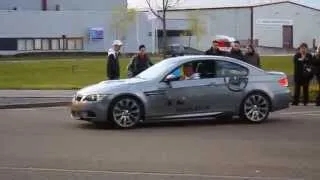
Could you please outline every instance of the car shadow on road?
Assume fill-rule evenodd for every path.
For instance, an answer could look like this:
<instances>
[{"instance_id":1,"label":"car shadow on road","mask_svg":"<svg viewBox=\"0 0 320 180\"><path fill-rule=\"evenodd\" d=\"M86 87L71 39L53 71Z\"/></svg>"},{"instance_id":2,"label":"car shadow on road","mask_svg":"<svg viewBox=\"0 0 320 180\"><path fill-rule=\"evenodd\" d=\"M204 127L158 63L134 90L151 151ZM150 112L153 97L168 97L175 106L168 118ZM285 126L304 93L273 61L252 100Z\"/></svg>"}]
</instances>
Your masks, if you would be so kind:
<instances>
[{"instance_id":1,"label":"car shadow on road","mask_svg":"<svg viewBox=\"0 0 320 180\"><path fill-rule=\"evenodd\" d=\"M144 129L150 129L169 128L179 128L186 127L190 128L219 126L231 125L242 126L253 126L265 124L263 125L285 124L289 121L277 118L271 118L266 121L261 123L251 123L243 120L235 119L219 119L201 120L183 121L161 122L150 122L141 124L134 128L133 128L129 130ZM116 128L109 124L99 124L87 123L83 123L78 125L79 128L94 130L118 130L120 129Z\"/></svg>"}]
</instances>

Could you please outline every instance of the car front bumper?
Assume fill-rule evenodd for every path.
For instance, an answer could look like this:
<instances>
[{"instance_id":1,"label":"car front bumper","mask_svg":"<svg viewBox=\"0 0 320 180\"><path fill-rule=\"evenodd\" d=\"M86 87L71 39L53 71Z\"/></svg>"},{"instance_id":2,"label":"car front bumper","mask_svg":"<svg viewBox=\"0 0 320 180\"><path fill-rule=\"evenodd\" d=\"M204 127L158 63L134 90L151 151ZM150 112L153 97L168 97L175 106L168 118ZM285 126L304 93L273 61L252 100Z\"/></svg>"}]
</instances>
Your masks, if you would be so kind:
<instances>
[{"instance_id":1,"label":"car front bumper","mask_svg":"<svg viewBox=\"0 0 320 180\"><path fill-rule=\"evenodd\" d=\"M91 103L85 102L81 102L73 100L71 104L70 109L71 117L74 119L87 121L94 122L106 122L107 120L107 109L108 109L104 103L100 102L89 102Z\"/></svg>"},{"instance_id":2,"label":"car front bumper","mask_svg":"<svg viewBox=\"0 0 320 180\"><path fill-rule=\"evenodd\" d=\"M287 90L279 92L274 93L274 96L272 106L273 104L272 109L272 111L277 111L291 107L290 106L290 105L292 98L291 93L289 89L287 89Z\"/></svg>"}]
</instances>

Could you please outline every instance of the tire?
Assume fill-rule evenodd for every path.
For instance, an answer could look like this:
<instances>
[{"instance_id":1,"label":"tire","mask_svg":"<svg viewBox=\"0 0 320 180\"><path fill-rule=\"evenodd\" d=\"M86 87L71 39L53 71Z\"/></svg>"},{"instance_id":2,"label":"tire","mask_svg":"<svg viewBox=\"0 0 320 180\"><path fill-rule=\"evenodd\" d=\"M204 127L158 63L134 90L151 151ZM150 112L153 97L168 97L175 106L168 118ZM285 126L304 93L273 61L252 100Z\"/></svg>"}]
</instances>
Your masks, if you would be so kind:
<instances>
[{"instance_id":1,"label":"tire","mask_svg":"<svg viewBox=\"0 0 320 180\"><path fill-rule=\"evenodd\" d=\"M123 129L127 129L134 128L141 120L143 116L143 109L141 103L135 98L127 96L117 98L112 104L109 111L109 119L116 128Z\"/></svg>"},{"instance_id":2,"label":"tire","mask_svg":"<svg viewBox=\"0 0 320 180\"><path fill-rule=\"evenodd\" d=\"M254 123L260 123L266 120L269 116L271 108L271 103L268 97L264 94L257 92L256 93L252 93L247 96L244 100L241 106L240 114L240 118L247 121L247 122Z\"/></svg>"}]
</instances>

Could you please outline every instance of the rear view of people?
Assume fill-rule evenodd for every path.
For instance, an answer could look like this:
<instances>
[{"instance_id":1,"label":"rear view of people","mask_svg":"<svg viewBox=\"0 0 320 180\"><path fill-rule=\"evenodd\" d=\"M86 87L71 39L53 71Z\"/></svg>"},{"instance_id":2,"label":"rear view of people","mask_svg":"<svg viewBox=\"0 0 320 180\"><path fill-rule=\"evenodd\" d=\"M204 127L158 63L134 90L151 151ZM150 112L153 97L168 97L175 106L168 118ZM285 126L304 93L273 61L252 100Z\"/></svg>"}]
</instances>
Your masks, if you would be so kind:
<instances>
[{"instance_id":1,"label":"rear view of people","mask_svg":"<svg viewBox=\"0 0 320 180\"><path fill-rule=\"evenodd\" d=\"M247 52L246 52L244 57L246 62L252 65L260 68L261 67L260 58L259 54L257 53L256 52L253 46L254 45L248 45L247 48Z\"/></svg>"},{"instance_id":2,"label":"rear view of people","mask_svg":"<svg viewBox=\"0 0 320 180\"><path fill-rule=\"evenodd\" d=\"M316 78L318 86L318 89L316 101L316 106L320 106L320 45L319 45L313 58L312 63L312 67L313 73Z\"/></svg>"},{"instance_id":3,"label":"rear view of people","mask_svg":"<svg viewBox=\"0 0 320 180\"><path fill-rule=\"evenodd\" d=\"M303 89L303 101L304 105L307 105L309 101L309 85L311 78L312 80L313 75L311 67L311 63L313 58L311 54L308 51L308 47L306 43L302 43L299 47L299 51L295 54L293 59L294 65L294 84L295 82L294 89L294 97L292 105L298 105L300 101L300 96L301 86Z\"/></svg>"}]
</instances>

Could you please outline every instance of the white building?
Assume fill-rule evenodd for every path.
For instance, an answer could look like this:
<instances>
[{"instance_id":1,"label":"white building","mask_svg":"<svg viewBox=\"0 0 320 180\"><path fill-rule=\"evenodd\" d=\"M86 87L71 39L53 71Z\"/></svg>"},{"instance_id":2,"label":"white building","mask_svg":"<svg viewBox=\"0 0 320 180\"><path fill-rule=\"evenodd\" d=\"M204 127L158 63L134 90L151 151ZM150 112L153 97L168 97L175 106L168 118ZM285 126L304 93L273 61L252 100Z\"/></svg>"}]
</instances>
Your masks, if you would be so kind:
<instances>
[{"instance_id":1,"label":"white building","mask_svg":"<svg viewBox=\"0 0 320 180\"><path fill-rule=\"evenodd\" d=\"M197 11L201 20L202 24L206 31L201 38L198 48L203 50L209 47L212 39L216 35L226 35L231 36L245 43L250 39L255 40L259 46L265 47L286 48L297 48L301 42L306 42L311 48L316 38L319 44L320 32L320 10L315 8L310 7L291 1L278 1L276 2L255 4L248 6L235 5L225 6L217 6L211 7L206 4L206 7L199 7L195 6L188 8L178 8L169 12L168 13L168 30L179 30L183 31L188 30L189 25L188 20L191 12ZM178 36L173 36L169 38L169 43L180 43L188 45L190 38ZM192 36L191 45L193 47L197 47L196 38Z\"/></svg>"},{"instance_id":2,"label":"white building","mask_svg":"<svg viewBox=\"0 0 320 180\"><path fill-rule=\"evenodd\" d=\"M127 34L120 38L116 34L115 30L112 26L115 18L113 11L120 7L126 8L127 4L126 0L0 0L0 54L14 54L18 53L51 51L52 52L66 51L95 52L104 52L111 47L112 41L117 38L121 39L126 43L125 50L131 52L136 51L140 41L151 44L148 33L151 29L151 25L149 25L144 14L137 14L136 20L139 24L130 24ZM139 26L148 27L148 28L139 28Z\"/></svg>"},{"instance_id":3,"label":"white building","mask_svg":"<svg viewBox=\"0 0 320 180\"><path fill-rule=\"evenodd\" d=\"M0 0L0 54L12 54L39 51L71 51L94 52L105 52L110 46L112 40L116 38L115 31L111 26L113 21L112 10L120 6L126 7L126 0L20 0ZM248 43L251 38L260 46L264 47L287 48L296 48L301 42L305 42L311 47L315 38L319 42L320 32L320 10L290 1L281 1L247 5L233 4L221 6L210 6L210 4L195 4L189 7L178 7L168 12L167 28L169 37L168 44L181 44L202 50L208 49L215 35L225 35L233 37L239 40L244 44ZM124 52L136 52L139 44L145 44L149 51L159 48L161 43L162 25L158 21L153 27L146 11L139 11L136 16L136 21L130 25L127 34L121 38L125 42ZM185 36L185 32L190 30L190 14L196 12L205 31L201 37Z\"/></svg>"}]
</instances>

